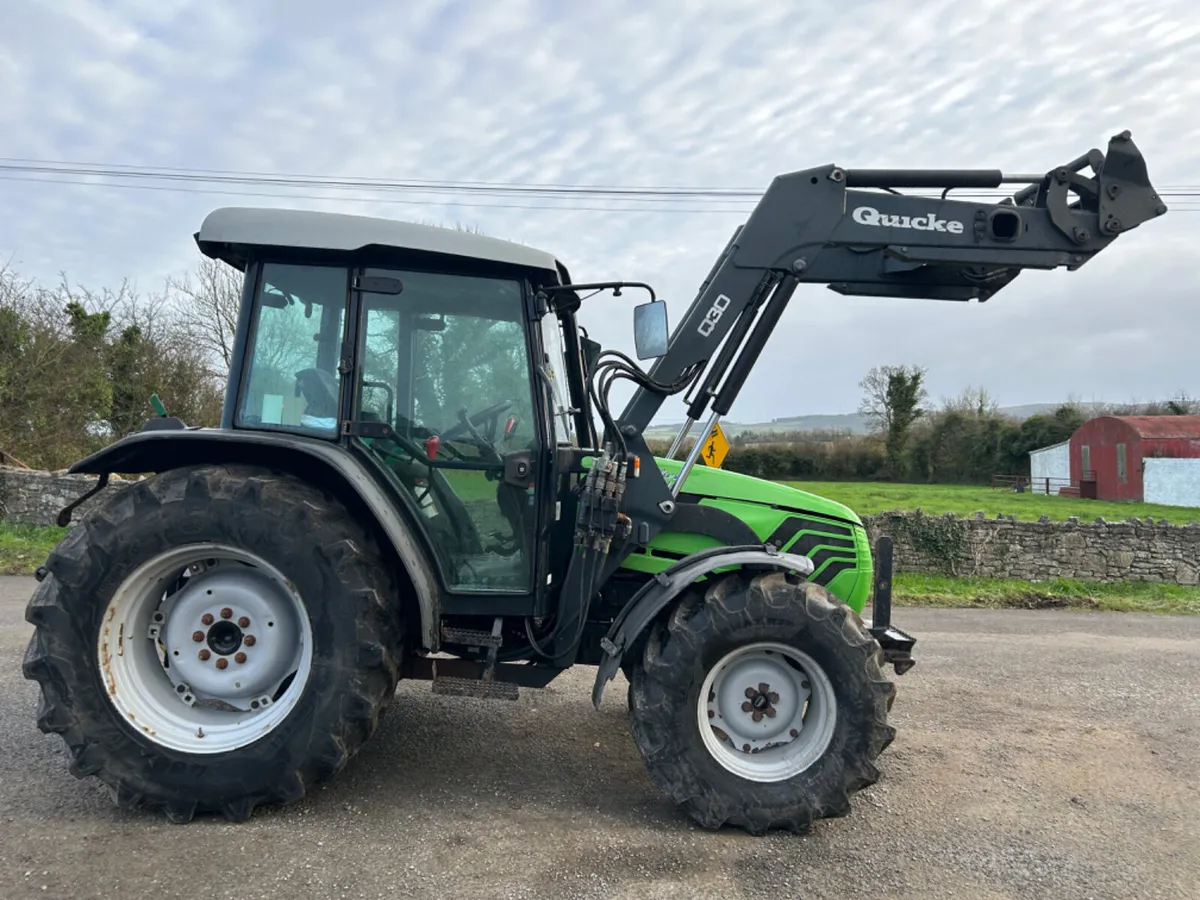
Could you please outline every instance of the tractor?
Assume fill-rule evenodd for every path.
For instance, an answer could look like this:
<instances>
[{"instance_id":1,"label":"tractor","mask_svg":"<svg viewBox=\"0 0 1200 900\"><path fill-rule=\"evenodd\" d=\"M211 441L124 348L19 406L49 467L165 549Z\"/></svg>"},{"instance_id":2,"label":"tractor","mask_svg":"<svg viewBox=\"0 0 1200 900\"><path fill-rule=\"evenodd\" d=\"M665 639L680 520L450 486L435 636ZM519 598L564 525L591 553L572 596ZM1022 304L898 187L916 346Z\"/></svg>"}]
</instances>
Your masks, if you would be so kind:
<instances>
[{"instance_id":1,"label":"tractor","mask_svg":"<svg viewBox=\"0 0 1200 900\"><path fill-rule=\"evenodd\" d=\"M34 627L22 671L40 686L37 726L62 738L71 774L100 779L120 808L152 810L179 824L205 814L243 822L258 806L292 804L342 771L395 705L399 680L427 680L438 694L509 702L580 664L596 668L592 704L622 674L633 741L655 787L700 827L806 832L817 820L849 813L852 796L880 778L879 758L897 732L889 720L898 676L913 666L915 638L891 624L891 541L870 542L861 518L843 504L707 464L706 452L799 284L823 283L840 295L986 302L1025 269L1078 269L1123 233L1167 212L1127 131L1046 174L1008 175L996 170L879 170L824 165L777 176L724 248L673 330L663 301L642 281L574 283L564 263L546 251L464 231L363 216L288 209L222 208L209 213L194 236L199 251L242 272L244 283L220 426L193 427L159 409L143 426L69 468L97 477L94 488L61 511L60 525L80 517L39 569L26 617ZM646 291L633 313L634 357L589 339L577 316L594 294ZM670 398L688 406L671 449L652 453L646 431ZM624 379L633 390L622 410L611 408L611 388ZM994 203L971 198L1008 183L1023 186Z\"/></svg>"}]
</instances>

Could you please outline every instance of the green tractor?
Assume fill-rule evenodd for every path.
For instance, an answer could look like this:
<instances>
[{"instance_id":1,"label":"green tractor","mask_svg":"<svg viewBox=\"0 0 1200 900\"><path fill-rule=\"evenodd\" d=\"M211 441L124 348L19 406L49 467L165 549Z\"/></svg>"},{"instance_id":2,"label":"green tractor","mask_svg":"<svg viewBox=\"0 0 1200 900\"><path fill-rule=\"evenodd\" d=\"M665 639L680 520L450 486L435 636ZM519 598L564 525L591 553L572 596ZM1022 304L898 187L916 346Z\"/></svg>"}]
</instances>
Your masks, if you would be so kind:
<instances>
[{"instance_id":1,"label":"green tractor","mask_svg":"<svg viewBox=\"0 0 1200 900\"><path fill-rule=\"evenodd\" d=\"M908 670L915 639L890 624L890 542L872 549L860 518L840 503L703 464L706 439L687 442L697 422L705 439L727 413L799 283L825 283L841 294L985 301L1025 269L1077 268L1127 230L1167 211L1151 188L1141 156L1127 134L1046 175L1006 176L997 171L849 170L829 165L779 176L722 252L675 330L668 329L666 307L644 283L573 284L563 263L545 251L472 234L381 219L278 209L217 209L194 236L201 252L244 272L244 290L220 428L195 428L165 414L70 468L99 476L95 489L62 511L62 525L91 497L87 511L42 565L26 617L35 626L23 672L40 685L37 725L63 739L72 774L101 779L121 808L158 810L177 823L209 812L244 821L258 805L292 803L339 772L376 730L402 679L428 680L436 693L509 701L578 664L596 667L593 704L621 671L634 741L655 784L701 826L806 831L816 819L847 814L852 794L878 780L877 760L896 732L887 720L896 689L884 669ZM581 302L603 290L647 290L650 300L634 309L636 360L590 341L576 323ZM644 433L669 397L687 402L686 424L665 456L651 453ZM951 189L1029 185L999 204L946 198ZM623 378L636 389L623 411L610 409L610 389ZM941 198L902 192L906 188L944 189ZM147 476L108 488L110 474Z\"/></svg>"}]
</instances>

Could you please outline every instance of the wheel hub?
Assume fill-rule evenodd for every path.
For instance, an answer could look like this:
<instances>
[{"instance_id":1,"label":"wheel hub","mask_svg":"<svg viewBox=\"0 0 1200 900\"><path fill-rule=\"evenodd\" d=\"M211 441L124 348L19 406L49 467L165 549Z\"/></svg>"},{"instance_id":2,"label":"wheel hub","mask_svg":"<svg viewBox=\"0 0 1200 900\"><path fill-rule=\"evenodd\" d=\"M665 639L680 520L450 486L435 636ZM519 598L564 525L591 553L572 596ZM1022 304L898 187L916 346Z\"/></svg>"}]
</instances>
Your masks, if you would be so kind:
<instances>
[{"instance_id":1,"label":"wheel hub","mask_svg":"<svg viewBox=\"0 0 1200 900\"><path fill-rule=\"evenodd\" d=\"M143 740L178 751L200 754L226 753L262 739L287 719L308 684L313 659L313 634L305 605L293 582L271 563L244 549L206 542L173 547L143 562L117 586L105 610L97 639L98 668L109 701Z\"/></svg>"},{"instance_id":2,"label":"wheel hub","mask_svg":"<svg viewBox=\"0 0 1200 900\"><path fill-rule=\"evenodd\" d=\"M294 609L278 583L258 569L235 563L224 563L189 576L185 585L168 601L170 607L162 633L165 667L174 682L187 685L200 700L209 699L241 709L256 708L251 701L270 702L270 696L293 668L300 643L300 627Z\"/></svg>"},{"instance_id":3,"label":"wheel hub","mask_svg":"<svg viewBox=\"0 0 1200 900\"><path fill-rule=\"evenodd\" d=\"M211 626L208 631L207 638L207 643L213 652L225 656L233 654L242 646L243 638L243 633L237 625L228 621L221 621Z\"/></svg>"},{"instance_id":4,"label":"wheel hub","mask_svg":"<svg viewBox=\"0 0 1200 900\"><path fill-rule=\"evenodd\" d=\"M702 737L709 752L727 769L750 780L772 781L790 777L808 767L822 754L830 739L836 716L836 698L828 678L813 658L785 644L757 643L730 652L711 669L703 685L699 712Z\"/></svg>"},{"instance_id":5,"label":"wheel hub","mask_svg":"<svg viewBox=\"0 0 1200 900\"><path fill-rule=\"evenodd\" d=\"M760 722L764 716L774 718L778 715L778 711L774 705L779 702L779 694L770 690L770 684L763 682L756 686L747 687L744 693L748 699L741 704L741 709L750 715L753 722Z\"/></svg>"}]
</instances>

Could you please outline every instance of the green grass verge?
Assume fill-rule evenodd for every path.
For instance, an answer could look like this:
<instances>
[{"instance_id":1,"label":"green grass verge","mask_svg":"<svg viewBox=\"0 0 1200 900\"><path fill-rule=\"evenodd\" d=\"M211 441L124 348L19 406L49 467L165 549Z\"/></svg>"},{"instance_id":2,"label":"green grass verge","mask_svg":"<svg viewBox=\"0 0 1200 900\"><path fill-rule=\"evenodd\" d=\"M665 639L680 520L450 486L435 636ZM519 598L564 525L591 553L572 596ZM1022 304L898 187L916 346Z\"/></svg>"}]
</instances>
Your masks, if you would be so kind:
<instances>
[{"instance_id":1,"label":"green grass verge","mask_svg":"<svg viewBox=\"0 0 1200 900\"><path fill-rule=\"evenodd\" d=\"M1135 582L1110 584L1061 579L1043 582L898 573L894 581L894 601L897 607L910 606L949 608L1015 608L1028 609L1055 608L1200 615L1200 587ZM0 522L0 575L31 575L44 561L50 550L66 534L66 529L50 526L14 525Z\"/></svg>"},{"instance_id":2,"label":"green grass verge","mask_svg":"<svg viewBox=\"0 0 1200 900\"><path fill-rule=\"evenodd\" d=\"M1035 582L1017 580L897 573L893 582L893 598L896 606L919 606L945 608L965 608L1072 609L1200 615L1200 587L1140 582L1100 583L1063 579Z\"/></svg>"},{"instance_id":3,"label":"green grass verge","mask_svg":"<svg viewBox=\"0 0 1200 900\"><path fill-rule=\"evenodd\" d=\"M36 568L44 562L49 552L62 538L68 530L54 526L23 525L0 522L0 575L32 575Z\"/></svg>"},{"instance_id":4,"label":"green grass verge","mask_svg":"<svg viewBox=\"0 0 1200 900\"><path fill-rule=\"evenodd\" d=\"M1109 521L1119 521L1130 517L1164 519L1173 524L1185 524L1190 521L1200 521L1200 509L1131 502L1096 501L1040 494L1020 493L981 486L900 484L872 482L808 482L786 481L787 485L842 503L861 515L897 510L914 510L918 508L931 515L940 515L949 512L968 517L981 510L989 519L999 514L1012 515L1018 520L1035 521L1043 514L1056 522L1076 515L1082 522L1089 522L1100 516Z\"/></svg>"}]
</instances>

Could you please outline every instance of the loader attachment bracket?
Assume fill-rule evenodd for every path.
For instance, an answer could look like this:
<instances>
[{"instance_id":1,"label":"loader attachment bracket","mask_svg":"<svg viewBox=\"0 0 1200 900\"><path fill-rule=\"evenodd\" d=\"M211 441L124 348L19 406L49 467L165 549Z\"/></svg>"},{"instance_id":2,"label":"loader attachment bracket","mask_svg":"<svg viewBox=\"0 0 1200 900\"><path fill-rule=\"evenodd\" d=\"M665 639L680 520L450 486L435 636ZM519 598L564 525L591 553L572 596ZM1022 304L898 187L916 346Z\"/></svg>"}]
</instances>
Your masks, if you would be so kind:
<instances>
[{"instance_id":1,"label":"loader attachment bracket","mask_svg":"<svg viewBox=\"0 0 1200 900\"><path fill-rule=\"evenodd\" d=\"M876 567L873 587L872 616L868 630L881 647L886 663L892 665L897 675L902 675L916 665L911 652L917 640L891 624L893 563L893 542L891 536L883 535L877 540L875 554Z\"/></svg>"}]
</instances>

